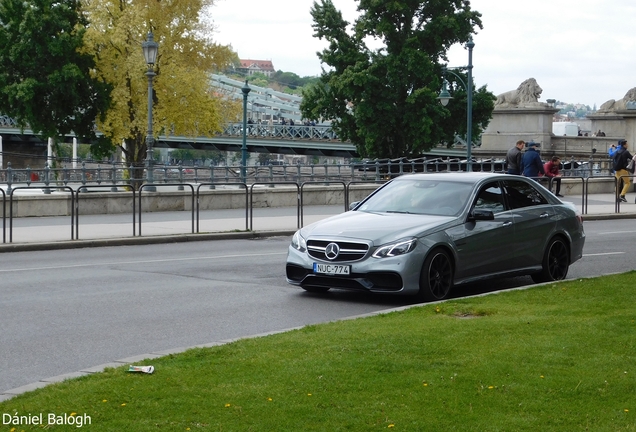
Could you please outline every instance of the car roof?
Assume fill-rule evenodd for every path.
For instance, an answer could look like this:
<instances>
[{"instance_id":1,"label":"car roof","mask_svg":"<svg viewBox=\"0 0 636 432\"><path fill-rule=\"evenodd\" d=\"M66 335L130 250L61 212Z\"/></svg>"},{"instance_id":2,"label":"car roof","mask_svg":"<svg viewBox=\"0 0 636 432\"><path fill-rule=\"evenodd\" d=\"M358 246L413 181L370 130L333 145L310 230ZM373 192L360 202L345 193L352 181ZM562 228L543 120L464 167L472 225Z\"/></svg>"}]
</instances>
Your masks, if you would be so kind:
<instances>
[{"instance_id":1,"label":"car roof","mask_svg":"<svg viewBox=\"0 0 636 432\"><path fill-rule=\"evenodd\" d=\"M453 181L470 183L474 183L486 179L496 179L504 177L511 177L510 175L497 173L485 172L441 172L439 173L426 173L406 174L395 178L394 181L418 179L449 181Z\"/></svg>"}]
</instances>

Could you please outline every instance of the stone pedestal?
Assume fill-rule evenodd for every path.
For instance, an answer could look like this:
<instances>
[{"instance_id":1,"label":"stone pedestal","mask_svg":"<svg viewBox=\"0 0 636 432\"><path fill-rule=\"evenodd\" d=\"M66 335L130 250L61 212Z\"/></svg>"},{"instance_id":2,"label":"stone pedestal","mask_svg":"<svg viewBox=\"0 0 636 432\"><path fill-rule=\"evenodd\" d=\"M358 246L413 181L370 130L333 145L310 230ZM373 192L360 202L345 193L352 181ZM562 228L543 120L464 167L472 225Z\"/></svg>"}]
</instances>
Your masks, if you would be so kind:
<instances>
[{"instance_id":1,"label":"stone pedestal","mask_svg":"<svg viewBox=\"0 0 636 432\"><path fill-rule=\"evenodd\" d=\"M636 109L627 109L589 115L587 117L591 122L593 132L601 130L608 136L627 139L630 149L636 148Z\"/></svg>"},{"instance_id":2,"label":"stone pedestal","mask_svg":"<svg viewBox=\"0 0 636 432\"><path fill-rule=\"evenodd\" d=\"M520 139L527 142L532 141L540 143L542 148L551 144L553 115L559 110L545 104L537 103L537 105L502 108L494 108L493 116L486 130L482 135L482 141L481 150L491 152L504 153L509 149Z\"/></svg>"}]
</instances>

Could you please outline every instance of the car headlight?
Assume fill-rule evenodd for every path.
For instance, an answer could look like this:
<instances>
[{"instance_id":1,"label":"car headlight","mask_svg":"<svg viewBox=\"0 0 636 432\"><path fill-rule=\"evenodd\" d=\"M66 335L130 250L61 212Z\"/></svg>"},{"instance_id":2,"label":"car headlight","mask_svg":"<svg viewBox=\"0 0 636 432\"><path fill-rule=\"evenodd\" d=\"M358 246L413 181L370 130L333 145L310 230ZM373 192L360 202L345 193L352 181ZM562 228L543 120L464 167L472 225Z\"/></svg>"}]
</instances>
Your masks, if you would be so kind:
<instances>
[{"instance_id":1,"label":"car headlight","mask_svg":"<svg viewBox=\"0 0 636 432\"><path fill-rule=\"evenodd\" d=\"M300 230L296 231L293 236L291 241L291 245L293 248L298 250L302 252L306 251L307 244L306 246L306 241L302 236Z\"/></svg>"},{"instance_id":2,"label":"car headlight","mask_svg":"<svg viewBox=\"0 0 636 432\"><path fill-rule=\"evenodd\" d=\"M415 249L417 239L410 239L406 240L403 240L383 246L374 252L372 256L376 258L394 257L408 253Z\"/></svg>"}]
</instances>

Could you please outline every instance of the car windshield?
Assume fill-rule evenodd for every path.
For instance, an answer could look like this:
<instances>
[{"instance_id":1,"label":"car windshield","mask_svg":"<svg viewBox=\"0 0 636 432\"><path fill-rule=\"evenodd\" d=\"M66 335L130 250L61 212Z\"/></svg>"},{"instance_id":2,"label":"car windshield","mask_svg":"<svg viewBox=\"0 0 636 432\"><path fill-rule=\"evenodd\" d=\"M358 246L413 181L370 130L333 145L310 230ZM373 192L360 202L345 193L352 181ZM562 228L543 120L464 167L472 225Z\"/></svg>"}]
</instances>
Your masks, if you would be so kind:
<instances>
[{"instance_id":1,"label":"car windshield","mask_svg":"<svg viewBox=\"0 0 636 432\"><path fill-rule=\"evenodd\" d=\"M473 187L473 184L458 182L421 179L401 179L392 182L377 192L357 210L368 212L386 212L451 216L456 216L465 208L467 200Z\"/></svg>"}]
</instances>

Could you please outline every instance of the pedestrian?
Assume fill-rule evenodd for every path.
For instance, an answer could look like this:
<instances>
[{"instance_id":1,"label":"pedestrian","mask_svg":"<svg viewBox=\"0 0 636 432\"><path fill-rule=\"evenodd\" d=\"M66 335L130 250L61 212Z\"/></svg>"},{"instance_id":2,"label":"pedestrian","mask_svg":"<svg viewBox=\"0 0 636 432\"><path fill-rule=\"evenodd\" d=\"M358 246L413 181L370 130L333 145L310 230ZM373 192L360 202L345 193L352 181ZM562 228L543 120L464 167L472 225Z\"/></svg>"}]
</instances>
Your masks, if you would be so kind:
<instances>
[{"instance_id":1,"label":"pedestrian","mask_svg":"<svg viewBox=\"0 0 636 432\"><path fill-rule=\"evenodd\" d=\"M533 142L530 142L526 151L523 155L520 170L522 174L527 177L536 179L541 175L545 174L544 166L540 156L536 149L537 144Z\"/></svg>"},{"instance_id":2,"label":"pedestrian","mask_svg":"<svg viewBox=\"0 0 636 432\"><path fill-rule=\"evenodd\" d=\"M507 172L509 174L520 175L521 173L520 166L521 168L522 152L523 147L524 149L525 143L522 139L516 142L515 146L508 151L506 156Z\"/></svg>"},{"instance_id":3,"label":"pedestrian","mask_svg":"<svg viewBox=\"0 0 636 432\"><path fill-rule=\"evenodd\" d=\"M623 180L623 185L619 193L619 189L617 186L617 201L624 202L628 202L625 196L631 184L631 180L630 176L632 175L634 162L631 161L633 157L627 149L628 145L627 140L619 140L620 145L618 149L614 154L613 163L613 167L617 181L617 185L619 185L620 181Z\"/></svg>"},{"instance_id":4,"label":"pedestrian","mask_svg":"<svg viewBox=\"0 0 636 432\"><path fill-rule=\"evenodd\" d=\"M564 197L560 194L561 182L561 178L560 169L561 161L558 156L553 156L550 161L544 164L545 176L551 179L552 183L556 183L555 195L558 197ZM551 184L549 186L550 191L552 189Z\"/></svg>"}]
</instances>

